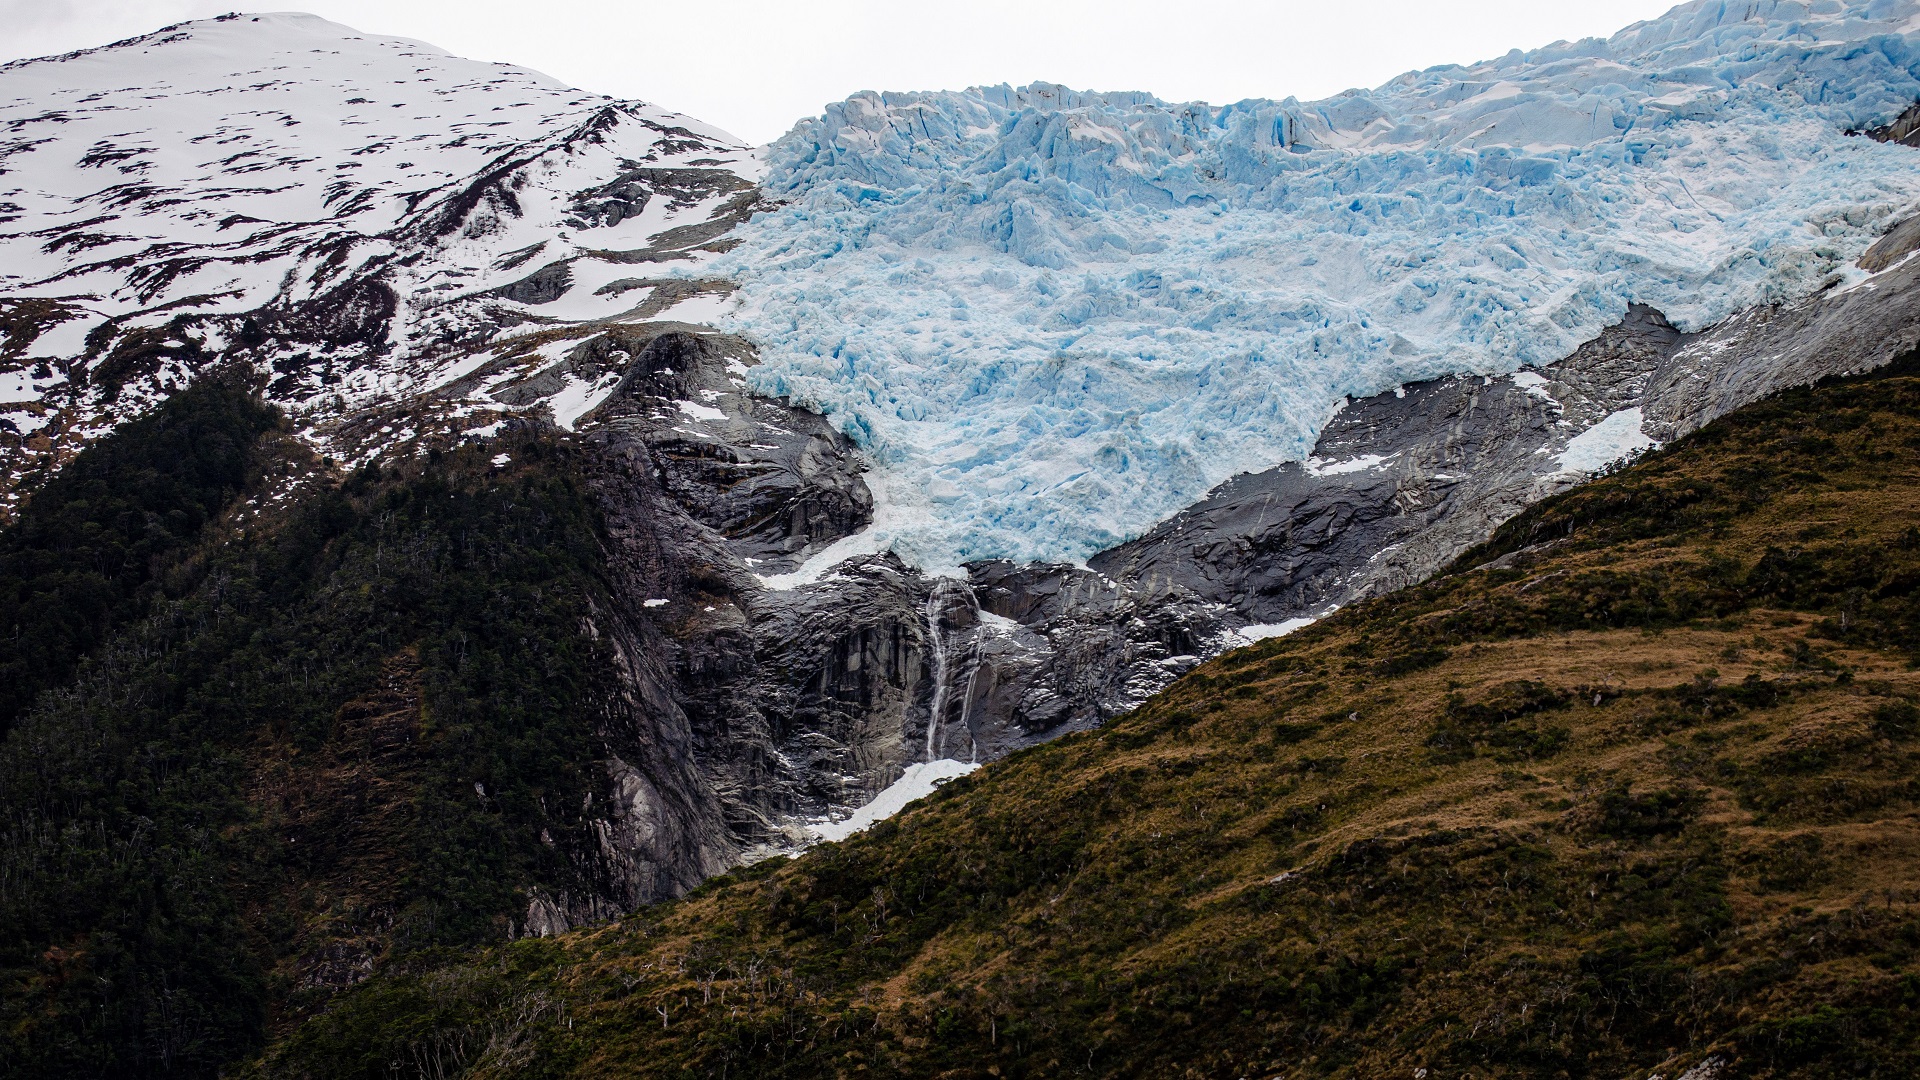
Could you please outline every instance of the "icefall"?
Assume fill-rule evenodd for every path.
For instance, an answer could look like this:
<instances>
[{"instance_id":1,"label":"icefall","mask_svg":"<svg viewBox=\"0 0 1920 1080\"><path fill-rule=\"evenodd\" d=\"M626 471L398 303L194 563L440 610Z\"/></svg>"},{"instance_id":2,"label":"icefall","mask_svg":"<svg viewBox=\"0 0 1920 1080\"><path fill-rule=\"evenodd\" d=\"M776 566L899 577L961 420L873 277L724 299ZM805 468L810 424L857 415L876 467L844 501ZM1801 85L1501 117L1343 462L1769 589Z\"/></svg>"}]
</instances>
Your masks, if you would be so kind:
<instances>
[{"instance_id":1,"label":"icefall","mask_svg":"<svg viewBox=\"0 0 1920 1080\"><path fill-rule=\"evenodd\" d=\"M931 568L977 559L1078 560L1140 533L1232 475L1307 457L1322 425L1343 400L1441 374L1505 372L1558 359L1642 302L1693 330L1760 302L1803 295L1835 280L1920 194L1915 152L1845 134L1888 119L1920 96L1920 0L1709 1L1598 39L1417 73L1319 102L1166 103L1142 93L1090 94L1045 84L944 93L855 95L771 146L765 188L779 207L756 218L719 266L743 285L735 325L763 346L750 385L821 410L868 449L895 497L893 549Z\"/></svg>"}]
</instances>

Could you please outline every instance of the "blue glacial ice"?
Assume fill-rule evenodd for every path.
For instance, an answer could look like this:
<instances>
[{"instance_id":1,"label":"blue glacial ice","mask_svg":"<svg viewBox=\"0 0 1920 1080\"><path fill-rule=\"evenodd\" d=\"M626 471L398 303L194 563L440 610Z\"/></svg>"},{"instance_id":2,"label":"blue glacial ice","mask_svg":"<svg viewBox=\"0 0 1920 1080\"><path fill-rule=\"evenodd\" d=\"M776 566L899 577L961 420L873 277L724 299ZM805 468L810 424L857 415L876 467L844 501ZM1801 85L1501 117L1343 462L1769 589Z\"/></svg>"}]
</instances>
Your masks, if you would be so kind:
<instances>
[{"instance_id":1,"label":"blue glacial ice","mask_svg":"<svg viewBox=\"0 0 1920 1080\"><path fill-rule=\"evenodd\" d=\"M1443 373L1502 373L1559 359L1641 301L1696 329L1759 302L1797 297L1854 274L1852 260L1920 199L1920 156L1846 133L1890 120L1920 96L1920 0L1701 0L1616 35L1416 73L1319 102L1165 103L1143 93L1081 93L1051 85L852 97L767 148L766 192L781 205L757 217L718 266L744 286L734 325L763 346L753 386L818 408L869 450L891 504L874 540L933 570L984 557L1076 561L1142 532L1234 474L1304 457L1341 401Z\"/></svg>"}]
</instances>

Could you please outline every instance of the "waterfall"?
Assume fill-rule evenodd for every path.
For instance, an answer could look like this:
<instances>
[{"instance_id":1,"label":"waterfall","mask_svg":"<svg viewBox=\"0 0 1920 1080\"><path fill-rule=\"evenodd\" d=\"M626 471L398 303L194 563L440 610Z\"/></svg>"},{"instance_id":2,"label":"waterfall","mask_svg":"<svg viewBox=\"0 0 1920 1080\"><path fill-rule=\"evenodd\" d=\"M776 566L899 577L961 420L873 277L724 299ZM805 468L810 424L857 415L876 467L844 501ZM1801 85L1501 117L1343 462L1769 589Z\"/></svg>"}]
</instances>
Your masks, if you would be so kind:
<instances>
[{"instance_id":1,"label":"waterfall","mask_svg":"<svg viewBox=\"0 0 1920 1080\"><path fill-rule=\"evenodd\" d=\"M976 650L979 634L978 603L970 583L952 578L941 577L934 580L924 608L934 684L929 713L925 761L938 761L940 737L956 676L964 672L960 721L964 727L969 718L974 679L978 667ZM964 604L966 614L963 625L955 627L947 616L948 609Z\"/></svg>"}]
</instances>

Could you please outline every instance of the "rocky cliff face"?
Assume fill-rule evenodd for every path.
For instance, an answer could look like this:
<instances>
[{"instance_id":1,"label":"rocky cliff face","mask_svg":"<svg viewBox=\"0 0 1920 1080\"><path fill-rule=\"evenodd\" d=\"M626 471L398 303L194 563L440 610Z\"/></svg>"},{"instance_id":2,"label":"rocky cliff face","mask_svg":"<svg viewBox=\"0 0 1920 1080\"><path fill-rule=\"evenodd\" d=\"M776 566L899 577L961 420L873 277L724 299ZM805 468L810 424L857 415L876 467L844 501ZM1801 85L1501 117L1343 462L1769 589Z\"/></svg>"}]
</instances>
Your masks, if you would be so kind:
<instances>
[{"instance_id":1,"label":"rocky cliff face","mask_svg":"<svg viewBox=\"0 0 1920 1080\"><path fill-rule=\"evenodd\" d=\"M982 564L962 578L928 577L887 553L834 562L816 577L792 572L869 523L874 505L852 444L813 414L744 393L742 376L755 359L745 341L684 323L623 328L579 348L580 356L622 356L618 391L583 424L579 438L598 463L592 483L605 516L618 611L608 613L652 750L633 760L636 810L609 820L611 858L642 860L680 889L724 862L804 846L807 820L859 806L915 762L955 757L980 761L1120 714L1234 639L1227 610L1180 590L1131 588L1084 569ZM621 830L627 820L644 821L656 840ZM591 918L593 911L561 912L546 923ZM678 864L660 845L681 844Z\"/></svg>"}]
</instances>

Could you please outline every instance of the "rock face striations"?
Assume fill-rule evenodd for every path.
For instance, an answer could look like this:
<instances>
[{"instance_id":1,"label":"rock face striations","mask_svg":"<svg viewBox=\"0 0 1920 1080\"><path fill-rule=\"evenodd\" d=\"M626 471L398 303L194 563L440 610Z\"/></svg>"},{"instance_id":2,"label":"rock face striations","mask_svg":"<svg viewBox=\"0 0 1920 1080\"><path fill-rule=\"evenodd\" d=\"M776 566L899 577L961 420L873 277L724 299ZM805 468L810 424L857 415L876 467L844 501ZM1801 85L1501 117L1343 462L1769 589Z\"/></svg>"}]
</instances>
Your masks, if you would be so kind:
<instances>
[{"instance_id":1,"label":"rock face striations","mask_svg":"<svg viewBox=\"0 0 1920 1080\"><path fill-rule=\"evenodd\" d=\"M887 553L836 560L829 549L869 524L874 504L850 442L813 414L742 392L741 375L754 358L745 341L691 325L621 330L628 361L617 390L579 440L598 464L591 482L603 511L623 623L645 629L627 648L635 689L720 806L726 829L712 840L741 857L795 848L808 842L805 820L860 805L916 762L948 758L987 760L1067 731L1085 729L1129 709L1191 666L1233 642L1231 613L1180 590L1131 588L1082 569L982 564L963 577L928 577ZM826 562L818 574L795 571Z\"/></svg>"},{"instance_id":2,"label":"rock face striations","mask_svg":"<svg viewBox=\"0 0 1920 1080\"><path fill-rule=\"evenodd\" d=\"M1527 505L1572 486L1625 455L1675 440L1728 412L1786 389L1877 368L1920 345L1920 270L1904 261L1863 282L1802 301L1747 311L1703 333L1682 334L1651 308L1635 307L1625 320L1559 363L1506 376L1450 378L1411 384L1398 391L1350 403L1331 420L1307 462L1236 477L1149 534L1089 560L1093 568L1144 588L1177 587L1228 605L1254 623L1282 623L1425 580Z\"/></svg>"}]
</instances>

